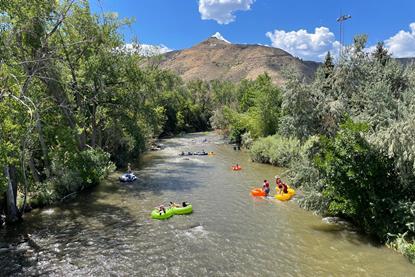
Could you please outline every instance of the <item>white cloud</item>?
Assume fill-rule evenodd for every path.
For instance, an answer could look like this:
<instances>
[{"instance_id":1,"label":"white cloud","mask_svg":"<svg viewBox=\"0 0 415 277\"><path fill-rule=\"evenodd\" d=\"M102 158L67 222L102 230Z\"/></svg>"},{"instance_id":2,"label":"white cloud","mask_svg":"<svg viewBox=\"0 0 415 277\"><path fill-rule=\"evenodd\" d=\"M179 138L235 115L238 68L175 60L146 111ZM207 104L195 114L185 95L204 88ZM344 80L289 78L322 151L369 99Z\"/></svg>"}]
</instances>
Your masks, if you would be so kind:
<instances>
[{"instance_id":1,"label":"white cloud","mask_svg":"<svg viewBox=\"0 0 415 277\"><path fill-rule=\"evenodd\" d=\"M272 46L283 49L293 55L306 60L315 60L319 61L323 60L327 52L330 51L334 56L339 52L340 44L335 38L335 34L326 27L315 28L314 33L310 33L303 29L287 32L283 30L276 30L273 32L267 32L266 35L271 41Z\"/></svg>"},{"instance_id":2,"label":"white cloud","mask_svg":"<svg viewBox=\"0 0 415 277\"><path fill-rule=\"evenodd\" d=\"M415 55L415 22L414 22L409 25L410 26L410 30L409 32L401 30L396 34L390 38L386 40L385 41L385 45L393 55L393 56L398 57L414 57Z\"/></svg>"},{"instance_id":3,"label":"white cloud","mask_svg":"<svg viewBox=\"0 0 415 277\"><path fill-rule=\"evenodd\" d=\"M239 10L244 11L250 10L251 5L256 1L254 0L199 0L199 11L203 20L214 20L218 22L216 23L223 24L227 24L234 21L235 17L234 12Z\"/></svg>"},{"instance_id":4,"label":"white cloud","mask_svg":"<svg viewBox=\"0 0 415 277\"><path fill-rule=\"evenodd\" d=\"M139 53L144 56L154 56L162 54L173 51L173 50L162 44L158 45L152 45L144 44L140 44L139 49Z\"/></svg>"},{"instance_id":5,"label":"white cloud","mask_svg":"<svg viewBox=\"0 0 415 277\"><path fill-rule=\"evenodd\" d=\"M169 52L173 50L162 44L158 45L140 44L139 45L135 43L128 43L130 44L126 44L122 47L121 51L124 51L132 53L138 53L143 56L154 56L162 54Z\"/></svg>"}]
</instances>

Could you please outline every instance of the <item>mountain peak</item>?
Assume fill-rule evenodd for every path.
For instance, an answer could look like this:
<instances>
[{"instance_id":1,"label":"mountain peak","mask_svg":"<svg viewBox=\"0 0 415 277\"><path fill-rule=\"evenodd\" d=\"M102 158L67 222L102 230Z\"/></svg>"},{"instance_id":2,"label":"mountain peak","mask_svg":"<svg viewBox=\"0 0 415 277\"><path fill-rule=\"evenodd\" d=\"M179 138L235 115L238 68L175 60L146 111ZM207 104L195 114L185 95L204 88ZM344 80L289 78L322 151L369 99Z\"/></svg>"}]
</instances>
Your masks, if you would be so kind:
<instances>
[{"instance_id":1,"label":"mountain peak","mask_svg":"<svg viewBox=\"0 0 415 277\"><path fill-rule=\"evenodd\" d=\"M211 38L215 38L217 39L225 42L231 44L231 42L227 40L218 32L215 33L215 34L211 36Z\"/></svg>"},{"instance_id":2,"label":"mountain peak","mask_svg":"<svg viewBox=\"0 0 415 277\"><path fill-rule=\"evenodd\" d=\"M275 84L282 84L285 80L283 72L286 68L293 68L301 76L308 80L312 79L319 64L312 62L304 62L294 57L288 53L278 48L261 46L249 44L232 44L228 41L219 33L215 33L214 35L199 43L190 48L171 52L164 55L165 59L162 59L159 64L160 68L172 71L180 75L185 81L198 80L203 80L207 81L216 80L223 80L234 82L238 82L244 79L253 80L257 78L261 73L267 72Z\"/></svg>"}]
</instances>

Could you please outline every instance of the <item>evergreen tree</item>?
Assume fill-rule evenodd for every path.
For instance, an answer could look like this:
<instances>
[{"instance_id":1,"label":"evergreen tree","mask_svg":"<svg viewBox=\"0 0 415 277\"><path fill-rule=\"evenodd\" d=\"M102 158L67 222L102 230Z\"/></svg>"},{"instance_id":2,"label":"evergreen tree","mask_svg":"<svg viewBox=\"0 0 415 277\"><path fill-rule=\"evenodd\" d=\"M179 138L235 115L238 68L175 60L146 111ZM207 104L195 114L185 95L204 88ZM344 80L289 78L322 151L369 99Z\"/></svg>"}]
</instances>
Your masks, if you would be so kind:
<instances>
[{"instance_id":1,"label":"evergreen tree","mask_svg":"<svg viewBox=\"0 0 415 277\"><path fill-rule=\"evenodd\" d=\"M332 57L330 51L328 51L325 57L325 60L322 67L323 67L324 75L326 79L331 76L334 70L334 65Z\"/></svg>"},{"instance_id":2,"label":"evergreen tree","mask_svg":"<svg viewBox=\"0 0 415 277\"><path fill-rule=\"evenodd\" d=\"M384 46L384 42L378 42L375 50L372 54L373 58L383 65L384 67L389 60L390 62L391 56L388 51Z\"/></svg>"}]
</instances>

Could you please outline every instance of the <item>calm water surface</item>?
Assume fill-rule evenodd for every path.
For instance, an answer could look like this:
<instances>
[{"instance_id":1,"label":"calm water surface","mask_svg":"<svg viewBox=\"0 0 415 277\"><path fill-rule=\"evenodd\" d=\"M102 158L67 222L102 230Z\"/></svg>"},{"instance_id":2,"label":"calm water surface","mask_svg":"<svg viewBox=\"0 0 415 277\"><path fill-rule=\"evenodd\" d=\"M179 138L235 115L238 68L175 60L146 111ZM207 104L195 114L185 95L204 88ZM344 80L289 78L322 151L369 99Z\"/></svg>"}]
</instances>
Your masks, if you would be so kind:
<instances>
[{"instance_id":1,"label":"calm water surface","mask_svg":"<svg viewBox=\"0 0 415 277\"><path fill-rule=\"evenodd\" d=\"M58 207L34 211L26 216L25 223L16 230L10 229L0 230L0 242L16 243L23 238L15 232L31 234L38 247L21 244L15 250L0 252L0 275L89 276L415 276L415 267L402 256L386 248L374 245L356 233L331 227L322 222L321 218L299 208L294 201L282 202L272 199L255 199L249 195L250 188L261 185L264 178L269 179L283 171L274 167L250 162L248 155L225 144L214 133L204 134L194 134L164 141L166 148L161 151L147 154L137 174L140 180L132 184L121 184L116 180L118 173L113 175L109 182L98 187L91 193L82 195L74 202ZM179 202L188 201L193 203L194 214L185 216L175 216L165 221L151 220L149 216L154 206L171 201ZM198 151L203 150L216 152L215 156L192 157L186 158L176 156L181 151ZM229 166L238 162L244 169L239 172L232 172Z\"/></svg>"}]
</instances>

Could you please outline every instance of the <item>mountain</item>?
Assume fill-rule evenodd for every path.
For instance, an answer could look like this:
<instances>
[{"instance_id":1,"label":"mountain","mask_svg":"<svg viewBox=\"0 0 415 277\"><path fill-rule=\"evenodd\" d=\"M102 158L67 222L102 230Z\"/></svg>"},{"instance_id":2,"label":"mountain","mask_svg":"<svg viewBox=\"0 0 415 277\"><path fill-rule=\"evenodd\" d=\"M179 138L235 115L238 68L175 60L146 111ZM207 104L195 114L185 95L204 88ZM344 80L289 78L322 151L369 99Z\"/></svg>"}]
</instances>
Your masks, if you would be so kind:
<instances>
[{"instance_id":1,"label":"mountain","mask_svg":"<svg viewBox=\"0 0 415 277\"><path fill-rule=\"evenodd\" d=\"M415 57L411 57L407 58L397 58L396 60L402 64L406 66L407 65L415 64Z\"/></svg>"},{"instance_id":2,"label":"mountain","mask_svg":"<svg viewBox=\"0 0 415 277\"><path fill-rule=\"evenodd\" d=\"M233 44L226 40L220 33L216 33L211 37L204 41L190 48L182 50L174 51L163 54L159 66L163 69L168 69L178 74L186 81L198 79L207 80L212 80L216 79L237 82L243 79L254 79L262 73L267 72L275 83L281 83L283 80L281 73L284 68L293 68L302 76L307 80L311 80L316 70L320 63L309 61L303 61L280 49L261 45L239 44Z\"/></svg>"}]
</instances>

